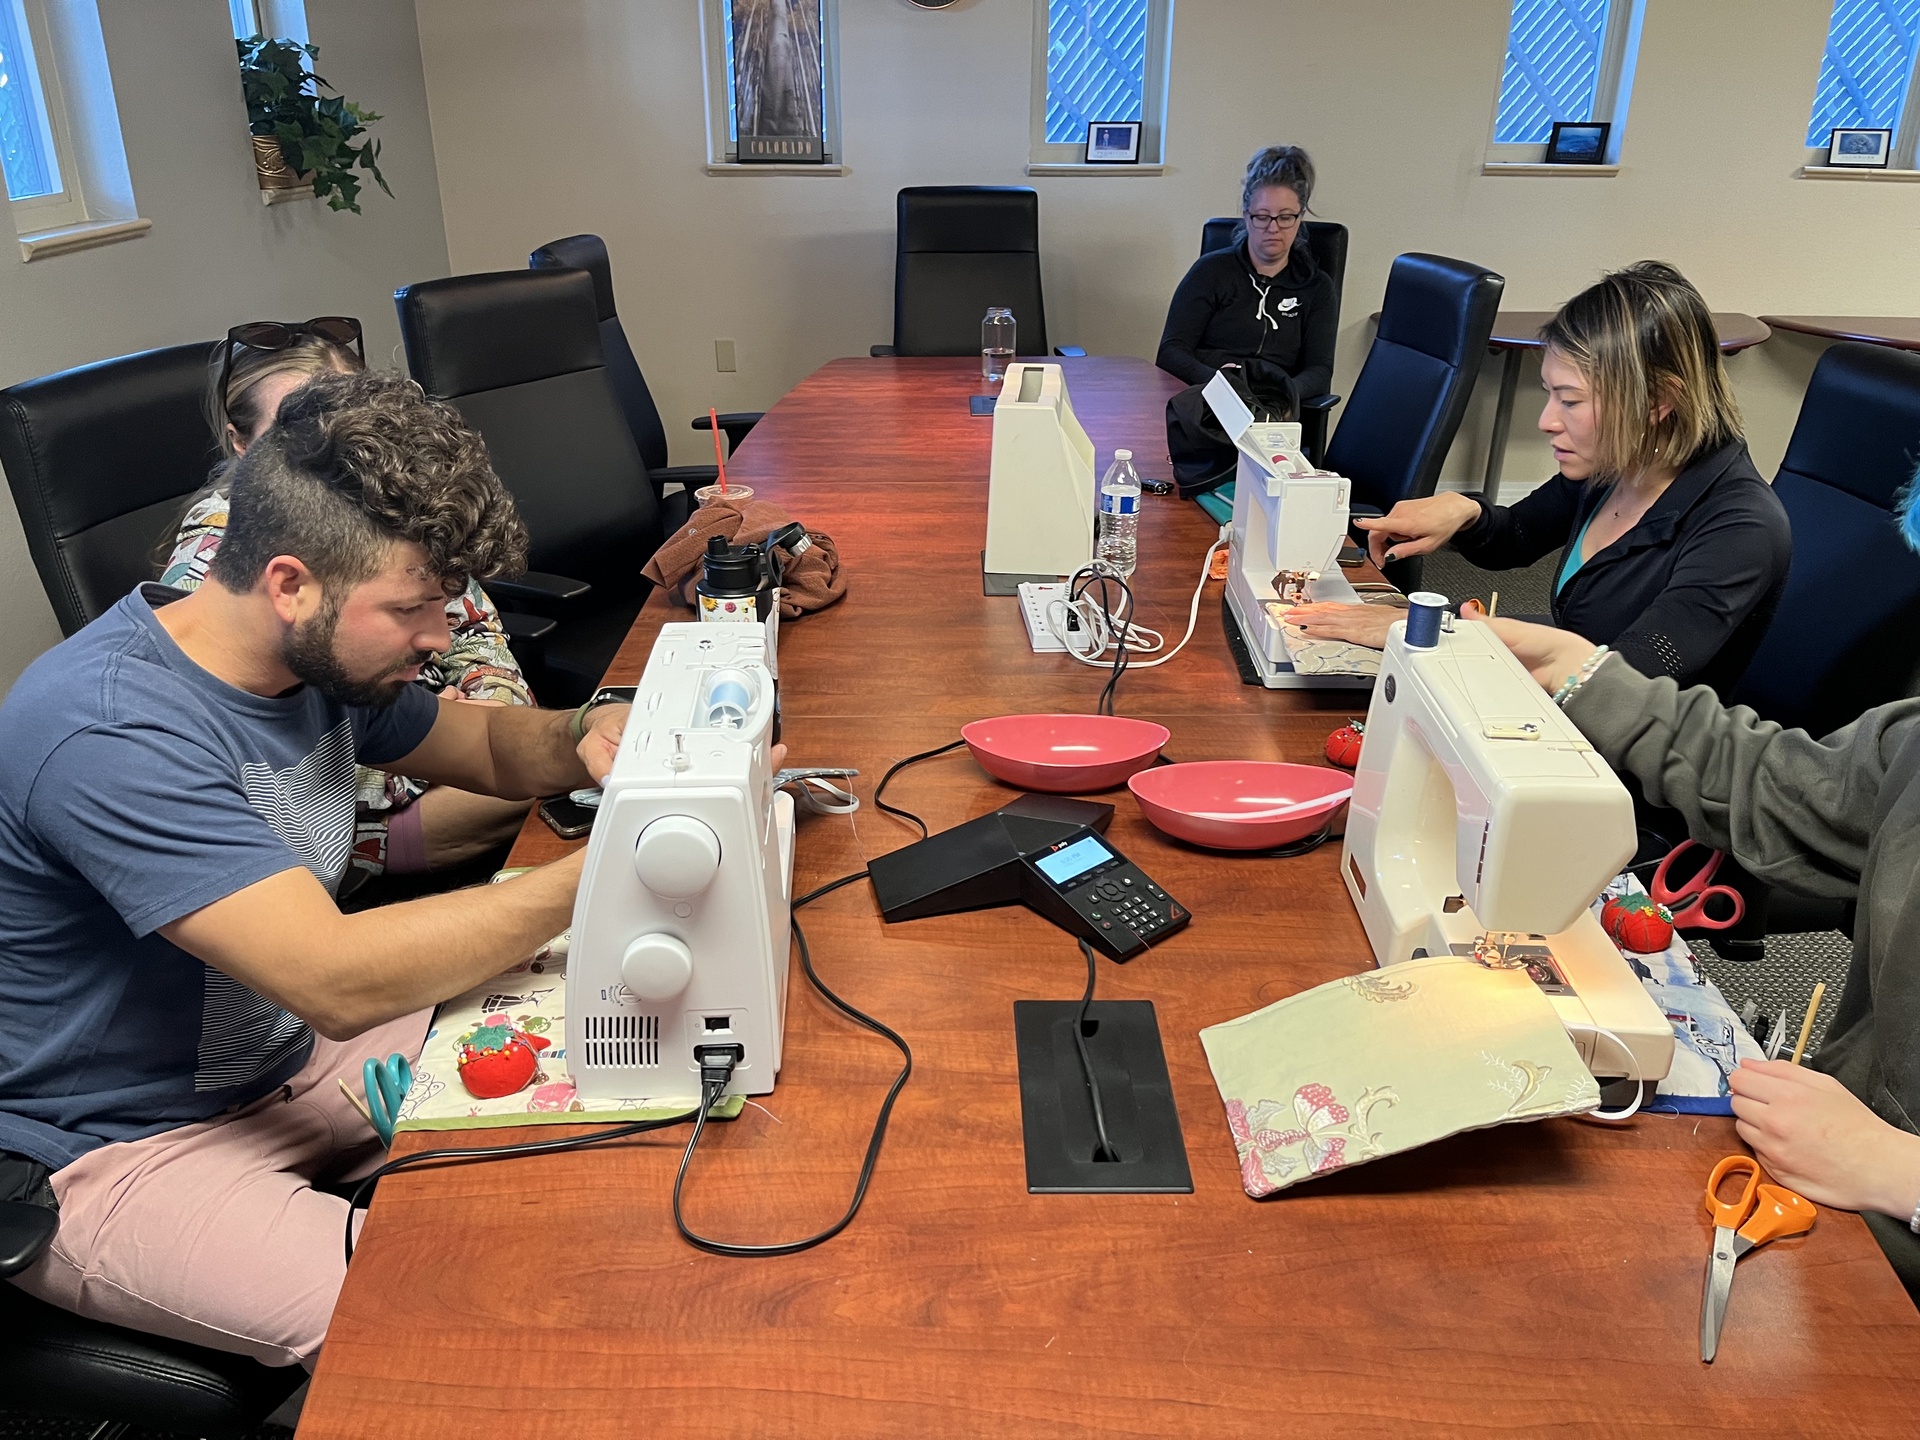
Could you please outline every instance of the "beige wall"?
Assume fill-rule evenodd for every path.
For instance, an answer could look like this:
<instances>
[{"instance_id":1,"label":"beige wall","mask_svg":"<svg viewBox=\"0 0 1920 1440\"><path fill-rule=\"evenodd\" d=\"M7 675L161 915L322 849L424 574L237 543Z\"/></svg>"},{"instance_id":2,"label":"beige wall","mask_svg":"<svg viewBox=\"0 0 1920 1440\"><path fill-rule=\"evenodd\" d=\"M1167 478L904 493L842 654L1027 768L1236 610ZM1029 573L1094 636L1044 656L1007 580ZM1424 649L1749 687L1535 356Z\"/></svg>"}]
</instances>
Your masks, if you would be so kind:
<instances>
[{"instance_id":1,"label":"beige wall","mask_svg":"<svg viewBox=\"0 0 1920 1440\"><path fill-rule=\"evenodd\" d=\"M519 267L537 243L585 229L609 240L624 322L665 415L677 462L698 462L703 446L684 418L700 409L765 407L818 364L889 338L894 192L922 183L1033 184L1040 190L1050 333L1099 351L1153 355L1168 295L1196 251L1199 222L1234 206L1241 165L1258 144L1284 139L1306 144L1321 167L1317 210L1352 229L1337 389L1358 371L1393 255L1421 249L1482 261L1506 275L1511 308L1552 308L1606 267L1653 255L1677 262L1721 310L1912 315L1920 305L1920 186L1795 179L1829 6L1826 0L1650 0L1619 177L1519 178L1479 173L1504 52L1507 0L1177 0L1165 176L1025 177L1033 0L964 0L937 14L894 0L839 0L847 176L705 175L698 0L416 0L452 263L456 271ZM1818 345L1779 339L1731 363L1763 472L1777 464ZM1524 373L1507 473L1511 495L1548 473L1547 451L1532 432L1538 369ZM1495 389L1491 364L1447 473L1451 484L1479 475ZM713 339L736 339L739 374L714 373Z\"/></svg>"},{"instance_id":2,"label":"beige wall","mask_svg":"<svg viewBox=\"0 0 1920 1440\"><path fill-rule=\"evenodd\" d=\"M412 7L406 0L306 0L311 39L322 50L321 72L355 100L381 113L382 167L398 199L368 187L363 216L335 213L309 200L266 208L259 203L227 9L222 0L100 0L99 8L138 212L154 224L143 239L22 264L8 234L0 251L0 385L136 350L217 337L242 319L349 312L367 324L370 361L392 364L399 337L390 294L399 283L447 274L447 256ZM0 691L60 635L34 570L10 499L0 505Z\"/></svg>"}]
</instances>

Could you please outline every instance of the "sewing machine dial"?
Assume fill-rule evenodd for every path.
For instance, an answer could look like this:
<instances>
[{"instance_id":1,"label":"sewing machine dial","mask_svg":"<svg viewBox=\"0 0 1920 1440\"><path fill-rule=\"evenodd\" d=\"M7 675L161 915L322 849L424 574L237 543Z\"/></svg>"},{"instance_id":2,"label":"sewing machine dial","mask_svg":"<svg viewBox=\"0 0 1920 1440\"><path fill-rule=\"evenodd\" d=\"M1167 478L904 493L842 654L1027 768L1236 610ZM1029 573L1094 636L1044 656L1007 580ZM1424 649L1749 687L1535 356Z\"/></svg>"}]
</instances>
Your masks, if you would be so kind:
<instances>
[{"instance_id":1,"label":"sewing machine dial","mask_svg":"<svg viewBox=\"0 0 1920 1440\"><path fill-rule=\"evenodd\" d=\"M634 867L642 883L655 894L674 899L689 899L705 891L718 873L721 857L720 841L708 824L690 816L669 814L649 823L642 832L635 846Z\"/></svg>"},{"instance_id":2,"label":"sewing machine dial","mask_svg":"<svg viewBox=\"0 0 1920 1440\"><path fill-rule=\"evenodd\" d=\"M685 943L670 935L656 933L641 936L630 944L622 959L621 978L633 995L643 1001L662 1002L680 994L692 978L692 955Z\"/></svg>"}]
</instances>

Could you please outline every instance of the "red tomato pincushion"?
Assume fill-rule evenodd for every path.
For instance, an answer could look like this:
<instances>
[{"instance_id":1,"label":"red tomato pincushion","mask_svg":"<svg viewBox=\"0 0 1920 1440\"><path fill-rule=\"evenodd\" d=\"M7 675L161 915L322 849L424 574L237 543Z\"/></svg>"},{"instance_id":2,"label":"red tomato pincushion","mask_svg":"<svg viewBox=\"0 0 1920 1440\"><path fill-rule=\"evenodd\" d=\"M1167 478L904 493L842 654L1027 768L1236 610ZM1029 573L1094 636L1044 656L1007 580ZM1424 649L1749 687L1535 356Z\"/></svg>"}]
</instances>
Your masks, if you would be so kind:
<instances>
[{"instance_id":1,"label":"red tomato pincushion","mask_svg":"<svg viewBox=\"0 0 1920 1440\"><path fill-rule=\"evenodd\" d=\"M499 1016L499 1023L482 1024L459 1041L457 1056L458 1073L463 1084L474 1097L482 1099L498 1098L514 1094L532 1081L538 1069L537 1054L551 1044L545 1038L516 1029Z\"/></svg>"},{"instance_id":2,"label":"red tomato pincushion","mask_svg":"<svg viewBox=\"0 0 1920 1440\"><path fill-rule=\"evenodd\" d=\"M1671 942L1674 932L1674 922L1670 911L1644 894L1635 893L1614 897L1605 903L1601 916L1602 928L1622 949L1642 954L1663 952Z\"/></svg>"},{"instance_id":3,"label":"red tomato pincushion","mask_svg":"<svg viewBox=\"0 0 1920 1440\"><path fill-rule=\"evenodd\" d=\"M1325 745L1325 757L1333 765L1349 769L1356 768L1360 756L1364 734L1364 721L1353 721L1330 733Z\"/></svg>"}]
</instances>

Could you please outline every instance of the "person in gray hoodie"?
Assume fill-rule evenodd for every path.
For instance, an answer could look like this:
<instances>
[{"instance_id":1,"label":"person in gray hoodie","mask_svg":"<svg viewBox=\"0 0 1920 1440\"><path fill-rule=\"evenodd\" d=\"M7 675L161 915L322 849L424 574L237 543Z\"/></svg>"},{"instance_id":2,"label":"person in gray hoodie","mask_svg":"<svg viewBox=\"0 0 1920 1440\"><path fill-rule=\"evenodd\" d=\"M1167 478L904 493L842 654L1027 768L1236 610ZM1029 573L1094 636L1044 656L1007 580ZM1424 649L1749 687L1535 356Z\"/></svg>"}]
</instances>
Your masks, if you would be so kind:
<instances>
[{"instance_id":1,"label":"person in gray hoodie","mask_svg":"<svg viewBox=\"0 0 1920 1440\"><path fill-rule=\"evenodd\" d=\"M1859 902L1850 968L1838 1010L1811 1065L1746 1061L1729 1077L1737 1133L1772 1175L1818 1204L1860 1212L1908 1290L1920 1302L1920 885L1920 698L1879 706L1823 739L1761 719L1748 707L1724 705L1707 686L1681 689L1670 677L1645 678L1609 651L1567 631L1494 619L1498 633L1615 770L1636 777L1650 801L1680 811L1694 840L1729 853L1761 880L1784 889ZM1910 546L1920 551L1920 486L1917 479L1900 525Z\"/></svg>"}]
</instances>

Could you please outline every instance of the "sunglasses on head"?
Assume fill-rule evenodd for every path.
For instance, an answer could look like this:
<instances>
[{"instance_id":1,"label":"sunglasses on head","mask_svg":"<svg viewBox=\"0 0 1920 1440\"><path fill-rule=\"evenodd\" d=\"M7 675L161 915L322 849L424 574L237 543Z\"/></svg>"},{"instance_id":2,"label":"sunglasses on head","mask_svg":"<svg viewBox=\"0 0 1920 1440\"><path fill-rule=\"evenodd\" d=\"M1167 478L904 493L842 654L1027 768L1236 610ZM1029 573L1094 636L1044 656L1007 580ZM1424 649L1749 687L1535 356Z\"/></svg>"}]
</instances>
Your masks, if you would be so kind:
<instances>
[{"instance_id":1,"label":"sunglasses on head","mask_svg":"<svg viewBox=\"0 0 1920 1440\"><path fill-rule=\"evenodd\" d=\"M343 316L322 316L299 322L255 321L229 329L217 393L224 412L235 354L241 349L274 352L292 348L302 336L311 336L341 348L354 347L363 366L366 360L362 326L356 318Z\"/></svg>"}]
</instances>

